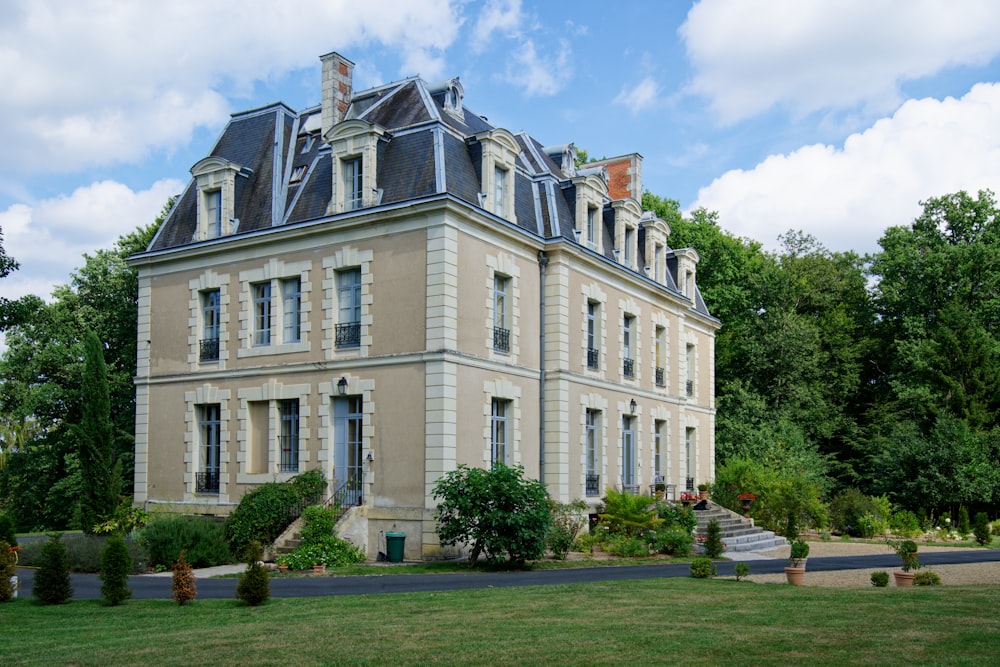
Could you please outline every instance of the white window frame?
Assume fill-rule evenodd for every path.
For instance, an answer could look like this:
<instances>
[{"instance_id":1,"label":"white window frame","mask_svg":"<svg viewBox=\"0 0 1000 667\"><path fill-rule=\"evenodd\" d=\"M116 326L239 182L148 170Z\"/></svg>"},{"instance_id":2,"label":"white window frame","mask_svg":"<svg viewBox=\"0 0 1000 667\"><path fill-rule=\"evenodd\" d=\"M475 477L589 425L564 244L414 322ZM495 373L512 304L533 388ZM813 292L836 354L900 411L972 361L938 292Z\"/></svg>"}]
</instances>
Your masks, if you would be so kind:
<instances>
[{"instance_id":1,"label":"white window frame","mask_svg":"<svg viewBox=\"0 0 1000 667\"><path fill-rule=\"evenodd\" d=\"M271 281L251 283L252 297L252 303L253 323L252 327L254 347L269 347L272 341L273 311Z\"/></svg>"},{"instance_id":2,"label":"white window frame","mask_svg":"<svg viewBox=\"0 0 1000 667\"><path fill-rule=\"evenodd\" d=\"M279 279L282 301L282 344L301 342L301 316L302 310L301 305L302 297L301 280L299 276Z\"/></svg>"},{"instance_id":3,"label":"white window frame","mask_svg":"<svg viewBox=\"0 0 1000 667\"><path fill-rule=\"evenodd\" d=\"M491 401L491 466L500 463L508 466L508 459L510 442L509 433L509 415L512 404L512 400L494 397Z\"/></svg>"}]
</instances>

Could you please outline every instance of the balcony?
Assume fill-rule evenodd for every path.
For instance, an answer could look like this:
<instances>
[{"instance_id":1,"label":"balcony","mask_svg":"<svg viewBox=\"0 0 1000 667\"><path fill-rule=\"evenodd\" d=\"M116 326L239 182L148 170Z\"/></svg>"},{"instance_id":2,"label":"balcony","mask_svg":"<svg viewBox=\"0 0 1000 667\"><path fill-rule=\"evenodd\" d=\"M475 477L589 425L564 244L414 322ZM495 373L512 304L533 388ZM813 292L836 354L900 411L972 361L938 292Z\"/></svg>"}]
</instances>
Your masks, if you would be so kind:
<instances>
[{"instance_id":1,"label":"balcony","mask_svg":"<svg viewBox=\"0 0 1000 667\"><path fill-rule=\"evenodd\" d=\"M590 369L598 369L599 365L599 350L592 348L588 348L587 353L587 367Z\"/></svg>"},{"instance_id":2,"label":"balcony","mask_svg":"<svg viewBox=\"0 0 1000 667\"><path fill-rule=\"evenodd\" d=\"M665 387L665 369L662 367L655 367L655 382L656 386L661 387Z\"/></svg>"},{"instance_id":3,"label":"balcony","mask_svg":"<svg viewBox=\"0 0 1000 667\"><path fill-rule=\"evenodd\" d=\"M337 324L335 331L335 345L337 349L346 348L353 348L360 347L361 327L360 322L352 322L354 323Z\"/></svg>"},{"instance_id":4,"label":"balcony","mask_svg":"<svg viewBox=\"0 0 1000 667\"><path fill-rule=\"evenodd\" d=\"M509 352L510 348L510 331L507 329L498 327L494 327L493 334L493 344L494 350L502 352Z\"/></svg>"},{"instance_id":5,"label":"balcony","mask_svg":"<svg viewBox=\"0 0 1000 667\"><path fill-rule=\"evenodd\" d=\"M623 375L627 378L634 378L634 360L629 358L625 358L623 362Z\"/></svg>"},{"instance_id":6,"label":"balcony","mask_svg":"<svg viewBox=\"0 0 1000 667\"><path fill-rule=\"evenodd\" d=\"M215 361L219 360L220 343L219 338L209 338L200 340L199 360L203 362L210 361Z\"/></svg>"},{"instance_id":7,"label":"balcony","mask_svg":"<svg viewBox=\"0 0 1000 667\"><path fill-rule=\"evenodd\" d=\"M196 473L196 493L219 493L220 489L220 473L217 471L209 471L207 472L200 472Z\"/></svg>"},{"instance_id":8,"label":"balcony","mask_svg":"<svg viewBox=\"0 0 1000 667\"><path fill-rule=\"evenodd\" d=\"M600 476L595 474L586 474L586 481L585 492L587 496L596 496L600 495Z\"/></svg>"},{"instance_id":9,"label":"balcony","mask_svg":"<svg viewBox=\"0 0 1000 667\"><path fill-rule=\"evenodd\" d=\"M694 380L686 380L686 393L687 397L693 397L694 389Z\"/></svg>"},{"instance_id":10,"label":"balcony","mask_svg":"<svg viewBox=\"0 0 1000 667\"><path fill-rule=\"evenodd\" d=\"M298 446L298 437L294 436L279 436L281 456L279 464L279 471L283 473L291 473L298 472L299 467L298 462L299 455Z\"/></svg>"}]
</instances>

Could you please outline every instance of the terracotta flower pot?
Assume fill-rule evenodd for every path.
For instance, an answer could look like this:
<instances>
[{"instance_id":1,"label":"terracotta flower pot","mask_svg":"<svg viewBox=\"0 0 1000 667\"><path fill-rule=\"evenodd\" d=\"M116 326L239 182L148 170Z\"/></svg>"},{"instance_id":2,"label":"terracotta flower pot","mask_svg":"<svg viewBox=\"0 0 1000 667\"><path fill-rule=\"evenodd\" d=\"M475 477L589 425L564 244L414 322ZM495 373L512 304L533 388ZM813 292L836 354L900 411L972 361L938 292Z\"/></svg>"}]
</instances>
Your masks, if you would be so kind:
<instances>
[{"instance_id":1,"label":"terracotta flower pot","mask_svg":"<svg viewBox=\"0 0 1000 667\"><path fill-rule=\"evenodd\" d=\"M313 574L321 574L325 573L326 568L326 564L314 564L312 567Z\"/></svg>"},{"instance_id":2,"label":"terracotta flower pot","mask_svg":"<svg viewBox=\"0 0 1000 667\"><path fill-rule=\"evenodd\" d=\"M786 577L788 583L795 586L799 586L803 583L805 571L805 567L785 567L784 570Z\"/></svg>"},{"instance_id":3,"label":"terracotta flower pot","mask_svg":"<svg viewBox=\"0 0 1000 667\"><path fill-rule=\"evenodd\" d=\"M699 491L699 499L702 500L707 500L708 498L708 492L706 491Z\"/></svg>"},{"instance_id":4,"label":"terracotta flower pot","mask_svg":"<svg viewBox=\"0 0 1000 667\"><path fill-rule=\"evenodd\" d=\"M895 571L893 573L895 580L896 586L913 586L913 584L915 573L911 572Z\"/></svg>"}]
</instances>

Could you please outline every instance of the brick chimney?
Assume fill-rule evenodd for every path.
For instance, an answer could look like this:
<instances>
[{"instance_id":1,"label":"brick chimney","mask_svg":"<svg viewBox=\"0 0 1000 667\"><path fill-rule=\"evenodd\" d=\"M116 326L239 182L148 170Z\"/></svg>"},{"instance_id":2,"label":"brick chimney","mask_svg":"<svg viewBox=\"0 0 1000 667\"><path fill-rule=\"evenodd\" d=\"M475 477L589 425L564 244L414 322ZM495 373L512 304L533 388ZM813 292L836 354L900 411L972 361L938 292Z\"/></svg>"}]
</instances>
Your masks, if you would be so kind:
<instances>
[{"instance_id":1,"label":"brick chimney","mask_svg":"<svg viewBox=\"0 0 1000 667\"><path fill-rule=\"evenodd\" d=\"M326 136L331 128L345 119L352 96L352 73L355 64L334 51L320 57L322 64L322 89L321 126L322 136Z\"/></svg>"}]
</instances>

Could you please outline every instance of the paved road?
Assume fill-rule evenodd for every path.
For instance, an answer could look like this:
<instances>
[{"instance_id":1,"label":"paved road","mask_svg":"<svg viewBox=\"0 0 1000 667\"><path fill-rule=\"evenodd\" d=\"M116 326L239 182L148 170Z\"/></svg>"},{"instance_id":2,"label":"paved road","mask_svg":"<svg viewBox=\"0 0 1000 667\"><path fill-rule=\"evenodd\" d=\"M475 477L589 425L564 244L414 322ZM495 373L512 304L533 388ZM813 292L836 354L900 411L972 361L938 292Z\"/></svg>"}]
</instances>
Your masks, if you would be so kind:
<instances>
[{"instance_id":1,"label":"paved road","mask_svg":"<svg viewBox=\"0 0 1000 667\"><path fill-rule=\"evenodd\" d=\"M430 574L393 574L358 576L285 577L271 579L271 597L306 597L439 591L614 581L689 576L689 566L684 564L633 566L604 566L521 572ZM893 569L899 566L899 558L893 554L845 557L810 557L807 568L814 572L871 568ZM921 562L925 565L966 564L981 562L1000 562L1000 548L947 552L921 553ZM171 577L141 575L130 577L133 599L169 599L171 595ZM198 579L197 586L199 598L229 599L235 597L236 578L224 579ZM100 599L100 581L96 575L74 574L71 578L75 599ZM788 562L784 559L754 560L751 565L753 574L781 573ZM20 595L30 597L34 571L29 569L19 569L22 585ZM732 575L735 562L718 562L719 576Z\"/></svg>"}]
</instances>

